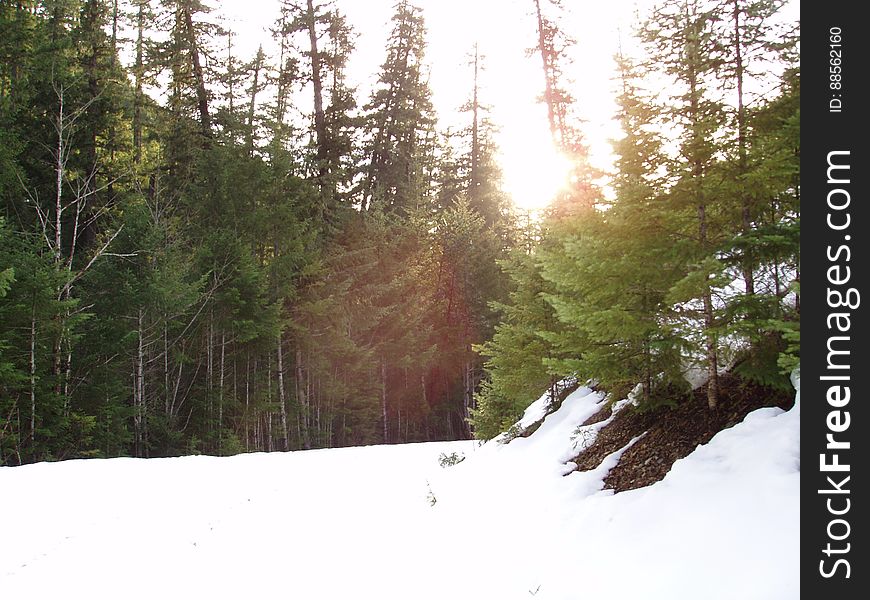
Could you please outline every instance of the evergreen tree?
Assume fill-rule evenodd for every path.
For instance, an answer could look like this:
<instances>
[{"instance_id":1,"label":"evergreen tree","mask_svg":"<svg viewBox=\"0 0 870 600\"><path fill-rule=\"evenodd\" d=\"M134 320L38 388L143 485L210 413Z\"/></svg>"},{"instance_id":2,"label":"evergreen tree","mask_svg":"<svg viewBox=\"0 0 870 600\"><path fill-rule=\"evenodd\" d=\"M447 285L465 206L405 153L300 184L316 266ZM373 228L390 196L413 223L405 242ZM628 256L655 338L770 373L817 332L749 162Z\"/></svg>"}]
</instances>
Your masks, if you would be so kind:
<instances>
[{"instance_id":1,"label":"evergreen tree","mask_svg":"<svg viewBox=\"0 0 870 600\"><path fill-rule=\"evenodd\" d=\"M342 14L328 1L283 2L274 30L276 54L239 55L237 37L223 34L199 0L54 0L0 4L0 465L67 458L268 451L459 438L494 436L511 425L541 392L557 398L562 378L593 378L615 394L641 382L646 403L656 402L658 386L677 383L686 361L702 356L711 375L710 404L716 404L715 374L722 366L764 384L786 385L782 371L798 361L800 297L799 75L796 31L774 36L778 0L703 0L664 3L645 28L649 73L675 84L670 98L647 98L629 61L623 61L620 112L625 135L616 145L615 201L602 207L577 119L568 70L570 41L559 28L559 1L535 0L535 25L553 146L574 162L572 182L540 221L519 226L504 194L485 93L483 59L476 46L469 65L464 127L439 132L428 89L423 11L404 0L397 3L378 83L367 106L359 112L345 72L353 51L353 33ZM752 93L757 82L771 83L781 70L780 86L763 98Z\"/></svg>"},{"instance_id":2,"label":"evergreen tree","mask_svg":"<svg viewBox=\"0 0 870 600\"><path fill-rule=\"evenodd\" d=\"M361 205L364 210L376 209L405 215L422 208L428 196L428 190L423 189L425 166L430 157L426 155L426 138L431 136L434 119L424 64L425 40L425 28L421 10L405 0L401 0L396 6L392 19L393 29L387 44L387 57L382 67L377 89L366 107L368 122L366 152L368 159L361 191Z\"/></svg>"},{"instance_id":3,"label":"evergreen tree","mask_svg":"<svg viewBox=\"0 0 870 600\"><path fill-rule=\"evenodd\" d=\"M748 160L750 138L752 97L748 91L750 84L757 82L761 75L767 75L775 65L776 57L775 49L779 44L779 31L771 23L771 19L784 4L778 0L729 0L716 7L718 20L722 30L719 34L722 56L718 71L726 91L733 92L736 97L732 107L725 106L730 115L729 129L735 134L733 147L729 153L729 177L733 182L733 192L739 202L740 218L740 234L745 237L751 232L756 214L762 203L756 192L748 184L750 166ZM755 261L749 252L752 246L743 246L740 268L747 297L755 295L755 275L753 271Z\"/></svg>"},{"instance_id":4,"label":"evergreen tree","mask_svg":"<svg viewBox=\"0 0 870 600\"><path fill-rule=\"evenodd\" d=\"M637 80L627 59L620 57L622 92L618 99L624 137L615 144L618 171L614 181L616 199L610 211L565 220L561 227L558 245L542 255L543 276L555 285L555 292L547 297L567 331L560 337L583 341L581 346L574 344L569 357L555 363L553 368L559 372L597 381L617 397L622 397L637 383L642 384L642 400L648 404L655 386L680 381L681 343L672 328L672 316L665 300L669 290L683 274L682 266L668 236L673 224L661 179L657 175L664 160L658 135L650 128L655 113L639 95Z\"/></svg>"},{"instance_id":5,"label":"evergreen tree","mask_svg":"<svg viewBox=\"0 0 870 600\"><path fill-rule=\"evenodd\" d=\"M670 98L670 106L664 109L667 118L681 128L679 159L673 166L669 200L671 210L682 217L685 237L681 248L690 270L671 290L669 300L679 306L684 319L703 321L698 345L702 348L707 378L708 405L714 410L718 403L718 378L721 361L719 339L724 327L719 306L714 303L713 289L725 286L725 266L716 252L728 234L723 218L724 207L709 175L715 164L717 150L716 135L721 127L722 106L710 93L710 85L718 62L711 24L715 17L715 11L699 2L670 2L657 8L643 31L644 39L652 53L651 59L661 65L665 74L671 77L676 87ZM691 336L688 330L683 335Z\"/></svg>"},{"instance_id":6,"label":"evergreen tree","mask_svg":"<svg viewBox=\"0 0 870 600\"><path fill-rule=\"evenodd\" d=\"M759 202L752 229L745 236L742 231L736 242L737 256L752 254L757 283L754 296L734 301L735 331L749 340L751 346L738 360L736 370L746 377L784 388L789 384L787 376L797 363L799 354L800 276L800 90L799 71L791 67L783 75L780 95L751 112L752 134L747 143L747 176L755 197Z\"/></svg>"},{"instance_id":7,"label":"evergreen tree","mask_svg":"<svg viewBox=\"0 0 870 600\"><path fill-rule=\"evenodd\" d=\"M507 429L519 418L526 407L548 390L554 395L559 377L548 366L548 362L559 357L559 349L553 342L553 334L560 331L561 327L551 304L546 301L545 295L553 291L552 285L542 278L536 254L527 254L519 249L513 251L510 257L501 263L510 278L511 289L507 303L494 302L493 307L500 312L501 320L496 327L491 340L479 346L478 351L487 359L484 365L488 376L481 386L476 399L477 408L473 411L471 419L477 438L488 439Z\"/></svg>"}]
</instances>

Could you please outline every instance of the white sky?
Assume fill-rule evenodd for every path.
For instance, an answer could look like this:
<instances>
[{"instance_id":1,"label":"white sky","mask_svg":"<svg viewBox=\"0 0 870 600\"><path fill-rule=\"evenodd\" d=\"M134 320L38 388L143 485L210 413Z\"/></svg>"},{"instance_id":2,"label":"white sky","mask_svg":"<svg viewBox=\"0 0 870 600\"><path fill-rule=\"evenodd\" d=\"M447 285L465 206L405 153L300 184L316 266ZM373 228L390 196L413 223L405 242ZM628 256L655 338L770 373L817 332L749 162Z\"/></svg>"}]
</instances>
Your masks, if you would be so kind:
<instances>
[{"instance_id":1,"label":"white sky","mask_svg":"<svg viewBox=\"0 0 870 600\"><path fill-rule=\"evenodd\" d=\"M475 41L486 58L482 82L481 102L492 105L491 119L501 128L496 142L501 148L506 190L513 194L515 202L523 208L536 208L549 201L559 184L558 161L550 144L545 107L536 101L544 85L538 56L527 57L525 50L537 43L533 0L415 0L422 9L428 30L427 62L431 67L431 88L442 131L446 126L463 124L457 110L470 96L472 72L467 63ZM563 0L567 11L559 24L577 41L574 51L575 61L567 72L573 81L578 113L586 121L583 126L594 165L608 172L612 167L613 158L609 140L620 136L619 126L613 120L615 106L614 58L621 38L624 49L633 45L632 32L638 12L644 18L655 0ZM364 105L379 74L395 0L335 0L335 5L343 12L358 35L355 52L348 68L350 83L358 87L358 103ZM271 40L266 30L278 15L277 0L225 0L216 4L229 20L226 24L239 35L233 39L242 59L253 55L261 42L268 51ZM541 184L546 180L553 181L551 190ZM797 1L792 8L797 17Z\"/></svg>"}]
</instances>

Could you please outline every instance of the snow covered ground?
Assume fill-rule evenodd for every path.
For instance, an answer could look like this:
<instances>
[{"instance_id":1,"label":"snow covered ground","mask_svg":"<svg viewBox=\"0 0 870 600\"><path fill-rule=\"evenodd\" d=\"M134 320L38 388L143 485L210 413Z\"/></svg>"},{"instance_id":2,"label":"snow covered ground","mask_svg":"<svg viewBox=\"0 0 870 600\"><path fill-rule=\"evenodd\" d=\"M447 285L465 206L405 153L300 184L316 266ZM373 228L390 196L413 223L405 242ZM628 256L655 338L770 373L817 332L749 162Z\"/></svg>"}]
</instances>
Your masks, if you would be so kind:
<instances>
[{"instance_id":1,"label":"snow covered ground","mask_svg":"<svg viewBox=\"0 0 870 600\"><path fill-rule=\"evenodd\" d=\"M594 471L579 473L564 465L605 423L577 430L577 426L599 409L600 395L581 387L529 438L517 438L508 444L461 442L382 446L276 454L142 460L124 459L77 461L0 469L0 598L162 598L410 599L701 599L782 600L799 598L799 403L791 410L761 409L682 460L657 485L616 495L601 489L603 476L619 458L616 452ZM465 461L445 469L438 464L440 454L464 453ZM530 407L523 421L530 423L543 414L543 400Z\"/></svg>"}]
</instances>

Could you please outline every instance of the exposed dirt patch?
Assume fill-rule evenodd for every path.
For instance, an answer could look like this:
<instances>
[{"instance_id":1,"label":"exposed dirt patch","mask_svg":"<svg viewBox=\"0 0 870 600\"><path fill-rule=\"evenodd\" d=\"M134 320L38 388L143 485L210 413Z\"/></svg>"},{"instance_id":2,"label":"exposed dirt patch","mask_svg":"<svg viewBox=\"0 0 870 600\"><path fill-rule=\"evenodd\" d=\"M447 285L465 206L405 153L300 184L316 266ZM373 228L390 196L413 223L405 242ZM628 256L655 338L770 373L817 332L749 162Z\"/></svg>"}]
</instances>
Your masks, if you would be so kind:
<instances>
[{"instance_id":1,"label":"exposed dirt patch","mask_svg":"<svg viewBox=\"0 0 870 600\"><path fill-rule=\"evenodd\" d=\"M663 406L643 412L627 407L608 425L599 431L596 441L573 460L581 471L597 467L606 456L623 447L632 439L646 432L643 437L623 454L618 465L610 471L604 482L605 489L613 489L618 492L650 485L662 479L675 461L688 455L700 444L706 443L717 433L742 421L749 412L765 406L777 406L787 410L794 404L793 394L772 389L741 380L732 375L723 375L720 379L721 394L718 408L714 412L707 408L706 389L702 387L673 406ZM602 421L610 415L610 406L606 406L583 425Z\"/></svg>"},{"instance_id":2,"label":"exposed dirt patch","mask_svg":"<svg viewBox=\"0 0 870 600\"><path fill-rule=\"evenodd\" d=\"M601 409L590 417L585 421L581 425L581 427L590 425L598 423L603 421L610 417L612 413L610 404L605 401L601 401Z\"/></svg>"}]
</instances>

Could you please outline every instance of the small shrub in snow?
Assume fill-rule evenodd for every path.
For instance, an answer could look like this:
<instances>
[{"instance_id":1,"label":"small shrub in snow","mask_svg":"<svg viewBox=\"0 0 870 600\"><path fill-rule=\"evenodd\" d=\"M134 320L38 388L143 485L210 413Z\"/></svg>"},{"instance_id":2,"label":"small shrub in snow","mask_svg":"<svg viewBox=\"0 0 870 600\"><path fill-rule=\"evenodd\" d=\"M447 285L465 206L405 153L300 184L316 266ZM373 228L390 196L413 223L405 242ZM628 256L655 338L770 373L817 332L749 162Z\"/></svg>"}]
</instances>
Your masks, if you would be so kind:
<instances>
[{"instance_id":1,"label":"small shrub in snow","mask_svg":"<svg viewBox=\"0 0 870 600\"><path fill-rule=\"evenodd\" d=\"M455 452L449 454L441 453L439 457L439 463L441 467L446 467L455 465L465 460L464 454Z\"/></svg>"},{"instance_id":2,"label":"small shrub in snow","mask_svg":"<svg viewBox=\"0 0 870 600\"><path fill-rule=\"evenodd\" d=\"M587 448L593 444L597 436L597 432L594 428L581 426L576 429L572 438L574 450L582 450Z\"/></svg>"},{"instance_id":3,"label":"small shrub in snow","mask_svg":"<svg viewBox=\"0 0 870 600\"><path fill-rule=\"evenodd\" d=\"M502 437L497 441L501 444L507 444L521 435L524 429L517 423L516 423L500 436Z\"/></svg>"}]
</instances>

